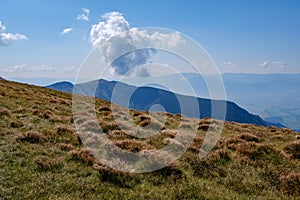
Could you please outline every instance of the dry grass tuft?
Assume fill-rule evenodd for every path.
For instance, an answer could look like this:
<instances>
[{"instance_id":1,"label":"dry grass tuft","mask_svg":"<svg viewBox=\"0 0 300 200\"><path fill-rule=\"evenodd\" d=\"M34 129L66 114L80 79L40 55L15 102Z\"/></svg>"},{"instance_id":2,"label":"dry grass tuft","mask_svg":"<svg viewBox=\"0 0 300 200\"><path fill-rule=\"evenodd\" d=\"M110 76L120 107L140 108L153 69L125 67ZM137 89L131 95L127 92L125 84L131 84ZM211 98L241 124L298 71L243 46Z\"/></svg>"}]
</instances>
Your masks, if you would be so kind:
<instances>
[{"instance_id":1,"label":"dry grass tuft","mask_svg":"<svg viewBox=\"0 0 300 200\"><path fill-rule=\"evenodd\" d=\"M48 119L53 119L51 118L55 119L57 117L54 113L49 110L33 110L32 113L32 115L35 115L41 117L39 118Z\"/></svg>"},{"instance_id":2,"label":"dry grass tuft","mask_svg":"<svg viewBox=\"0 0 300 200\"><path fill-rule=\"evenodd\" d=\"M276 131L278 130L275 126L272 126L268 127L268 130L272 133L278 132Z\"/></svg>"},{"instance_id":3,"label":"dry grass tuft","mask_svg":"<svg viewBox=\"0 0 300 200\"><path fill-rule=\"evenodd\" d=\"M23 142L36 143L40 143L45 142L47 138L43 135L41 133L35 132L26 132L28 133L22 134L16 137L16 140L19 141Z\"/></svg>"},{"instance_id":4,"label":"dry grass tuft","mask_svg":"<svg viewBox=\"0 0 300 200\"><path fill-rule=\"evenodd\" d=\"M281 183L281 190L285 193L289 195L300 196L300 173L292 173L285 176L281 176L279 179Z\"/></svg>"},{"instance_id":5,"label":"dry grass tuft","mask_svg":"<svg viewBox=\"0 0 300 200\"><path fill-rule=\"evenodd\" d=\"M91 165L96 161L93 155L86 149L76 149L78 150L73 150L68 153L71 155L73 160L75 160L80 161L89 165Z\"/></svg>"},{"instance_id":6,"label":"dry grass tuft","mask_svg":"<svg viewBox=\"0 0 300 200\"><path fill-rule=\"evenodd\" d=\"M148 119L143 120L138 123L138 126L143 127L147 126L151 123L151 119L150 118Z\"/></svg>"},{"instance_id":7,"label":"dry grass tuft","mask_svg":"<svg viewBox=\"0 0 300 200\"><path fill-rule=\"evenodd\" d=\"M57 143L56 146L60 149L66 151L70 151L75 149L74 145L70 144L62 143Z\"/></svg>"},{"instance_id":8,"label":"dry grass tuft","mask_svg":"<svg viewBox=\"0 0 300 200\"><path fill-rule=\"evenodd\" d=\"M198 126L198 130L207 131L208 130L210 125L208 124L201 124Z\"/></svg>"},{"instance_id":9,"label":"dry grass tuft","mask_svg":"<svg viewBox=\"0 0 300 200\"><path fill-rule=\"evenodd\" d=\"M4 108L2 109L0 109L0 117L3 116L5 116L9 118L12 116L10 111L8 109Z\"/></svg>"},{"instance_id":10,"label":"dry grass tuft","mask_svg":"<svg viewBox=\"0 0 300 200\"><path fill-rule=\"evenodd\" d=\"M99 172L99 176L101 181L104 182L109 182L114 184L120 187L125 188L131 188L140 182L136 175L135 177L134 174L123 172L110 168L99 163L96 164L92 167Z\"/></svg>"},{"instance_id":11,"label":"dry grass tuft","mask_svg":"<svg viewBox=\"0 0 300 200\"><path fill-rule=\"evenodd\" d=\"M120 129L116 122L112 122L102 121L100 122L100 126L102 130L104 133L108 133L109 131L116 130L120 130Z\"/></svg>"},{"instance_id":12,"label":"dry grass tuft","mask_svg":"<svg viewBox=\"0 0 300 200\"><path fill-rule=\"evenodd\" d=\"M297 141L290 143L286 145L283 149L284 151L292 156L292 158L299 159L300 159L300 141Z\"/></svg>"},{"instance_id":13,"label":"dry grass tuft","mask_svg":"<svg viewBox=\"0 0 300 200\"><path fill-rule=\"evenodd\" d=\"M175 138L177 134L177 130L169 130L165 129L167 130L162 130L160 133L162 136L171 138Z\"/></svg>"},{"instance_id":14,"label":"dry grass tuft","mask_svg":"<svg viewBox=\"0 0 300 200\"><path fill-rule=\"evenodd\" d=\"M120 130L112 130L114 131L110 131L108 134L108 137L112 139L121 139L132 138L132 136L126 134L124 131Z\"/></svg>"},{"instance_id":15,"label":"dry grass tuft","mask_svg":"<svg viewBox=\"0 0 300 200\"><path fill-rule=\"evenodd\" d=\"M131 114L135 117L142 115L143 115L143 113L138 111L132 111L133 113Z\"/></svg>"},{"instance_id":16,"label":"dry grass tuft","mask_svg":"<svg viewBox=\"0 0 300 200\"><path fill-rule=\"evenodd\" d=\"M198 135L196 135L195 139L193 141L188 150L197 154L200 152L200 149L202 145L204 138L204 136Z\"/></svg>"},{"instance_id":17,"label":"dry grass tuft","mask_svg":"<svg viewBox=\"0 0 300 200\"><path fill-rule=\"evenodd\" d=\"M66 127L61 127L61 126L57 128L56 133L59 135L69 134L73 134L74 132L74 131Z\"/></svg>"},{"instance_id":18,"label":"dry grass tuft","mask_svg":"<svg viewBox=\"0 0 300 200\"><path fill-rule=\"evenodd\" d=\"M112 112L112 110L108 107L107 107L103 106L105 107L101 107L97 110L100 112Z\"/></svg>"},{"instance_id":19,"label":"dry grass tuft","mask_svg":"<svg viewBox=\"0 0 300 200\"><path fill-rule=\"evenodd\" d=\"M20 121L11 121L9 124L11 128L19 128L24 126L24 124Z\"/></svg>"},{"instance_id":20,"label":"dry grass tuft","mask_svg":"<svg viewBox=\"0 0 300 200\"><path fill-rule=\"evenodd\" d=\"M169 165L161 169L154 173L161 175L165 178L173 179L171 180L175 182L183 178L187 178L186 177L179 162L177 160Z\"/></svg>"},{"instance_id":21,"label":"dry grass tuft","mask_svg":"<svg viewBox=\"0 0 300 200\"><path fill-rule=\"evenodd\" d=\"M288 134L289 134L293 132L291 129L287 128L282 128L280 129L283 133Z\"/></svg>"},{"instance_id":22,"label":"dry grass tuft","mask_svg":"<svg viewBox=\"0 0 300 200\"><path fill-rule=\"evenodd\" d=\"M260 141L258 137L252 134L248 133L243 133L245 134L240 134L238 137L243 140L249 142L259 142Z\"/></svg>"},{"instance_id":23,"label":"dry grass tuft","mask_svg":"<svg viewBox=\"0 0 300 200\"><path fill-rule=\"evenodd\" d=\"M34 161L39 167L40 169L45 170L49 170L53 171L53 170L62 168L63 166L63 158L61 157L56 159L52 159L46 156L39 156L35 158Z\"/></svg>"},{"instance_id":24,"label":"dry grass tuft","mask_svg":"<svg viewBox=\"0 0 300 200\"><path fill-rule=\"evenodd\" d=\"M132 139L134 140L129 140L115 141L114 144L119 147L125 150L127 150L131 152L139 152L143 150L150 150L155 148L149 144L146 143L138 140L136 140Z\"/></svg>"}]
</instances>

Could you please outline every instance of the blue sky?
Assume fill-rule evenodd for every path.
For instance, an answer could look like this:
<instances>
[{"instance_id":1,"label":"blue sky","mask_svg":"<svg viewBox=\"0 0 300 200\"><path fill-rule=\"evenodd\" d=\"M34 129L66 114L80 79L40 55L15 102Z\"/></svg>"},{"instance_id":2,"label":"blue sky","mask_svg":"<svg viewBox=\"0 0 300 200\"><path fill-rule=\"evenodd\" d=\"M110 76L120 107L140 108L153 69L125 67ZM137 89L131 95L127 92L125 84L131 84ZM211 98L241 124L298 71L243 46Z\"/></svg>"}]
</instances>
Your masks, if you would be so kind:
<instances>
[{"instance_id":1,"label":"blue sky","mask_svg":"<svg viewBox=\"0 0 300 200\"><path fill-rule=\"evenodd\" d=\"M97 24L105 13L116 11L122 13L125 19L129 22L131 27L162 27L177 30L193 38L206 49L218 66L222 73L231 72L256 73L300 73L300 11L300 0L255 0L251 1L233 0L191 0L187 1L181 0L153 0L149 1L137 0L10 0L0 0L0 32L2 39L6 36L6 41L0 41L0 76L9 77L21 76L26 77L58 77L65 78L74 76L76 70L94 47L89 41L89 35L92 25ZM65 34L61 34L65 30Z\"/></svg>"}]
</instances>

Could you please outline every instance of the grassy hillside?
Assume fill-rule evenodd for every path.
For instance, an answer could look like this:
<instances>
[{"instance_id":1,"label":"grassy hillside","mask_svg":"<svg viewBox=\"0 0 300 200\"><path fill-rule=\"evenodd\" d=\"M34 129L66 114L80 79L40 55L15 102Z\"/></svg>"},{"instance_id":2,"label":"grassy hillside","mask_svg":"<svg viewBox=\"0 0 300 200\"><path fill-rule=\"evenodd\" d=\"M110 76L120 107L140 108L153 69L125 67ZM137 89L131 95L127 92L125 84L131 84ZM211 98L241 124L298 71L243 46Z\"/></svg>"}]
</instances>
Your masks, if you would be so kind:
<instances>
[{"instance_id":1,"label":"grassy hillside","mask_svg":"<svg viewBox=\"0 0 300 200\"><path fill-rule=\"evenodd\" d=\"M85 149L76 133L72 116L71 95L49 89L0 80L0 199L147 199L298 199L300 192L300 134L287 129L277 129L273 127L263 127L245 124L226 123L220 139L213 151L205 159L200 159L197 155L209 123L218 121L209 119L199 120L199 124L197 136L188 150L179 160L167 167L155 172L140 174L123 173L107 168L100 163ZM97 116L109 137L119 147L136 152L146 149L159 148L173 139L176 132L170 130L175 126L181 116L175 115L169 115L167 128L151 139L141 140L134 139L118 129L113 122L108 102L98 99L96 103ZM137 123L142 126L145 122L147 113L131 111Z\"/></svg>"}]
</instances>

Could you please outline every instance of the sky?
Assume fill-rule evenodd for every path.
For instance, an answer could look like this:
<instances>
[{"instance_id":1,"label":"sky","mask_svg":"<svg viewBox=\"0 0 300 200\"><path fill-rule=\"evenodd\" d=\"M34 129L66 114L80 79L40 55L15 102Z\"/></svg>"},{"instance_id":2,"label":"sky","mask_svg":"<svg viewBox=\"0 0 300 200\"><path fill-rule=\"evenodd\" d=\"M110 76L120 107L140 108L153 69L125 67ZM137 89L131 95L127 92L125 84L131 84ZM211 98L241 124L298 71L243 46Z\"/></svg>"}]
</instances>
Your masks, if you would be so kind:
<instances>
[{"instance_id":1,"label":"sky","mask_svg":"<svg viewBox=\"0 0 300 200\"><path fill-rule=\"evenodd\" d=\"M220 0L154 0L148 1L140 0L0 0L0 76L7 78L17 77L28 78L46 77L60 79L72 79L83 62L101 38L111 36L111 31L148 27L160 27L175 30L182 33L196 41L206 50L218 67L221 73L300 73L300 11L300 0L255 0L251 1L231 0L224 1ZM112 28L109 20L118 20ZM106 30L110 31L108 36L104 34ZM147 56L146 52L142 55Z\"/></svg>"}]
</instances>

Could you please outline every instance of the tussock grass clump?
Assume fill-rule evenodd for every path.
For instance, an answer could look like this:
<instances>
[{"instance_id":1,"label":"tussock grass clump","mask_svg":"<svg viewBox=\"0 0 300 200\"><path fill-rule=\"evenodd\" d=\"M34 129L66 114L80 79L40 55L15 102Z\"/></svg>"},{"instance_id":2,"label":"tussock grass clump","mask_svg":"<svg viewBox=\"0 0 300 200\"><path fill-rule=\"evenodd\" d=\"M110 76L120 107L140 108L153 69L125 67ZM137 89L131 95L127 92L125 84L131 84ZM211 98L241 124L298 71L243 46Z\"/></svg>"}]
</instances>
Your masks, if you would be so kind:
<instances>
[{"instance_id":1,"label":"tussock grass clump","mask_svg":"<svg viewBox=\"0 0 300 200\"><path fill-rule=\"evenodd\" d=\"M35 115L41 118L41 119L52 120L50 121L55 122L60 121L59 117L55 115L52 111L48 110L33 110L32 113L32 115Z\"/></svg>"},{"instance_id":2,"label":"tussock grass clump","mask_svg":"<svg viewBox=\"0 0 300 200\"><path fill-rule=\"evenodd\" d=\"M62 143L57 143L56 146L60 149L66 151L70 151L75 149L74 145L70 144Z\"/></svg>"},{"instance_id":3,"label":"tussock grass clump","mask_svg":"<svg viewBox=\"0 0 300 200\"><path fill-rule=\"evenodd\" d=\"M69 154L72 158L73 160L80 161L89 165L93 165L94 161L95 163L95 159L94 157L88 150L83 148L84 149L79 149L70 151Z\"/></svg>"},{"instance_id":4,"label":"tussock grass clump","mask_svg":"<svg viewBox=\"0 0 300 200\"><path fill-rule=\"evenodd\" d=\"M133 117L137 117L141 115L144 115L144 113L138 111L130 110L130 114L131 113Z\"/></svg>"},{"instance_id":5,"label":"tussock grass clump","mask_svg":"<svg viewBox=\"0 0 300 200\"><path fill-rule=\"evenodd\" d=\"M138 126L143 127L147 126L151 123L151 119L149 118L142 120L138 123Z\"/></svg>"},{"instance_id":6,"label":"tussock grass clump","mask_svg":"<svg viewBox=\"0 0 300 200\"><path fill-rule=\"evenodd\" d=\"M172 138L176 137L177 133L177 130L162 130L160 133L162 136Z\"/></svg>"},{"instance_id":7,"label":"tussock grass clump","mask_svg":"<svg viewBox=\"0 0 300 200\"><path fill-rule=\"evenodd\" d=\"M54 104L58 103L58 100L56 99L51 99L50 98L49 103L53 103Z\"/></svg>"},{"instance_id":8,"label":"tussock grass clump","mask_svg":"<svg viewBox=\"0 0 300 200\"><path fill-rule=\"evenodd\" d=\"M128 135L123 131L119 130L112 130L114 131L110 131L108 134L108 137L111 139L128 139L133 138L132 136Z\"/></svg>"},{"instance_id":9,"label":"tussock grass clump","mask_svg":"<svg viewBox=\"0 0 300 200\"><path fill-rule=\"evenodd\" d=\"M17 142L18 141L32 143L40 143L45 142L47 138L42 134L37 132L28 132L24 134L22 134L16 137Z\"/></svg>"},{"instance_id":10,"label":"tussock grass clump","mask_svg":"<svg viewBox=\"0 0 300 200\"><path fill-rule=\"evenodd\" d=\"M50 158L46 156L39 156L35 158L34 161L38 166L41 170L45 170L46 171L51 170L51 171L55 170L60 169L63 167L64 163L64 159L61 157L54 159Z\"/></svg>"},{"instance_id":11,"label":"tussock grass clump","mask_svg":"<svg viewBox=\"0 0 300 200\"><path fill-rule=\"evenodd\" d=\"M21 121L17 120L13 120L15 121L11 121L9 124L11 128L20 128L24 126L24 125Z\"/></svg>"},{"instance_id":12,"label":"tussock grass clump","mask_svg":"<svg viewBox=\"0 0 300 200\"><path fill-rule=\"evenodd\" d=\"M200 152L200 149L204 140L204 136L198 135L197 134L194 140L190 146L188 150L197 154Z\"/></svg>"},{"instance_id":13,"label":"tussock grass clump","mask_svg":"<svg viewBox=\"0 0 300 200\"><path fill-rule=\"evenodd\" d=\"M279 179L281 183L281 190L285 193L289 195L300 196L300 174L299 172L297 173L291 173L287 175L283 176L282 175Z\"/></svg>"},{"instance_id":14,"label":"tussock grass clump","mask_svg":"<svg viewBox=\"0 0 300 200\"><path fill-rule=\"evenodd\" d=\"M278 132L276 131L278 130L275 126L272 126L268 127L268 130L272 133Z\"/></svg>"},{"instance_id":15,"label":"tussock grass clump","mask_svg":"<svg viewBox=\"0 0 300 200\"><path fill-rule=\"evenodd\" d=\"M140 180L138 176L134 174L126 172L123 172L110 168L99 163L95 163L97 164L93 165L93 168L99 172L99 177L101 182L107 182L112 183L122 188L131 188L135 186L140 183Z\"/></svg>"},{"instance_id":16,"label":"tussock grass clump","mask_svg":"<svg viewBox=\"0 0 300 200\"><path fill-rule=\"evenodd\" d=\"M9 118L12 116L11 112L7 109L6 108L2 108L1 110L0 108L0 117L3 116L5 116Z\"/></svg>"},{"instance_id":17,"label":"tussock grass clump","mask_svg":"<svg viewBox=\"0 0 300 200\"><path fill-rule=\"evenodd\" d=\"M126 139L128 140L116 141L114 143L115 145L125 150L127 150L131 152L139 152L143 150L150 150L155 148L149 144L148 144L145 142L137 140L130 140Z\"/></svg>"},{"instance_id":18,"label":"tussock grass clump","mask_svg":"<svg viewBox=\"0 0 300 200\"><path fill-rule=\"evenodd\" d=\"M187 178L186 177L179 162L177 160L169 165L161 169L156 171L155 174L159 175L165 178L171 179L171 181L175 181L175 182L183 178Z\"/></svg>"},{"instance_id":19,"label":"tussock grass clump","mask_svg":"<svg viewBox=\"0 0 300 200\"><path fill-rule=\"evenodd\" d=\"M291 129L287 128L282 128L280 129L283 133L288 134L289 134L293 132Z\"/></svg>"},{"instance_id":20,"label":"tussock grass clump","mask_svg":"<svg viewBox=\"0 0 300 200\"><path fill-rule=\"evenodd\" d=\"M69 134L73 134L74 132L74 131L66 127L63 127L61 126L57 128L56 132L58 135Z\"/></svg>"},{"instance_id":21,"label":"tussock grass clump","mask_svg":"<svg viewBox=\"0 0 300 200\"><path fill-rule=\"evenodd\" d=\"M108 133L109 131L116 130L120 130L120 129L116 122L110 122L104 121L100 121L100 126L101 128L104 133Z\"/></svg>"},{"instance_id":22,"label":"tussock grass clump","mask_svg":"<svg viewBox=\"0 0 300 200\"><path fill-rule=\"evenodd\" d=\"M101 107L97 110L100 112L112 112L112 111L109 107L103 106L105 107Z\"/></svg>"},{"instance_id":23,"label":"tussock grass clump","mask_svg":"<svg viewBox=\"0 0 300 200\"><path fill-rule=\"evenodd\" d=\"M207 131L208 130L210 125L208 124L202 124L198 126L198 130Z\"/></svg>"},{"instance_id":24,"label":"tussock grass clump","mask_svg":"<svg viewBox=\"0 0 300 200\"><path fill-rule=\"evenodd\" d=\"M259 142L260 141L258 137L252 134L248 133L243 133L245 134L240 134L238 137L243 140L249 142Z\"/></svg>"},{"instance_id":25,"label":"tussock grass clump","mask_svg":"<svg viewBox=\"0 0 300 200\"><path fill-rule=\"evenodd\" d=\"M286 145L283 149L284 151L292 156L292 158L299 159L300 159L300 141L297 141L290 143Z\"/></svg>"},{"instance_id":26,"label":"tussock grass clump","mask_svg":"<svg viewBox=\"0 0 300 200\"><path fill-rule=\"evenodd\" d=\"M201 159L197 154L191 153L190 152L186 153L186 154L185 158L187 162L193 170L193 174L197 176L207 178L218 177L222 177L226 176L226 171L224 166L225 166L231 161L231 157L229 151L225 149L221 149L210 153L205 157Z\"/></svg>"},{"instance_id":27,"label":"tussock grass clump","mask_svg":"<svg viewBox=\"0 0 300 200\"><path fill-rule=\"evenodd\" d=\"M197 127L198 130L207 131L209 128L211 123L211 119L210 118L206 118L206 119L201 120L198 125L198 129Z\"/></svg>"}]
</instances>

